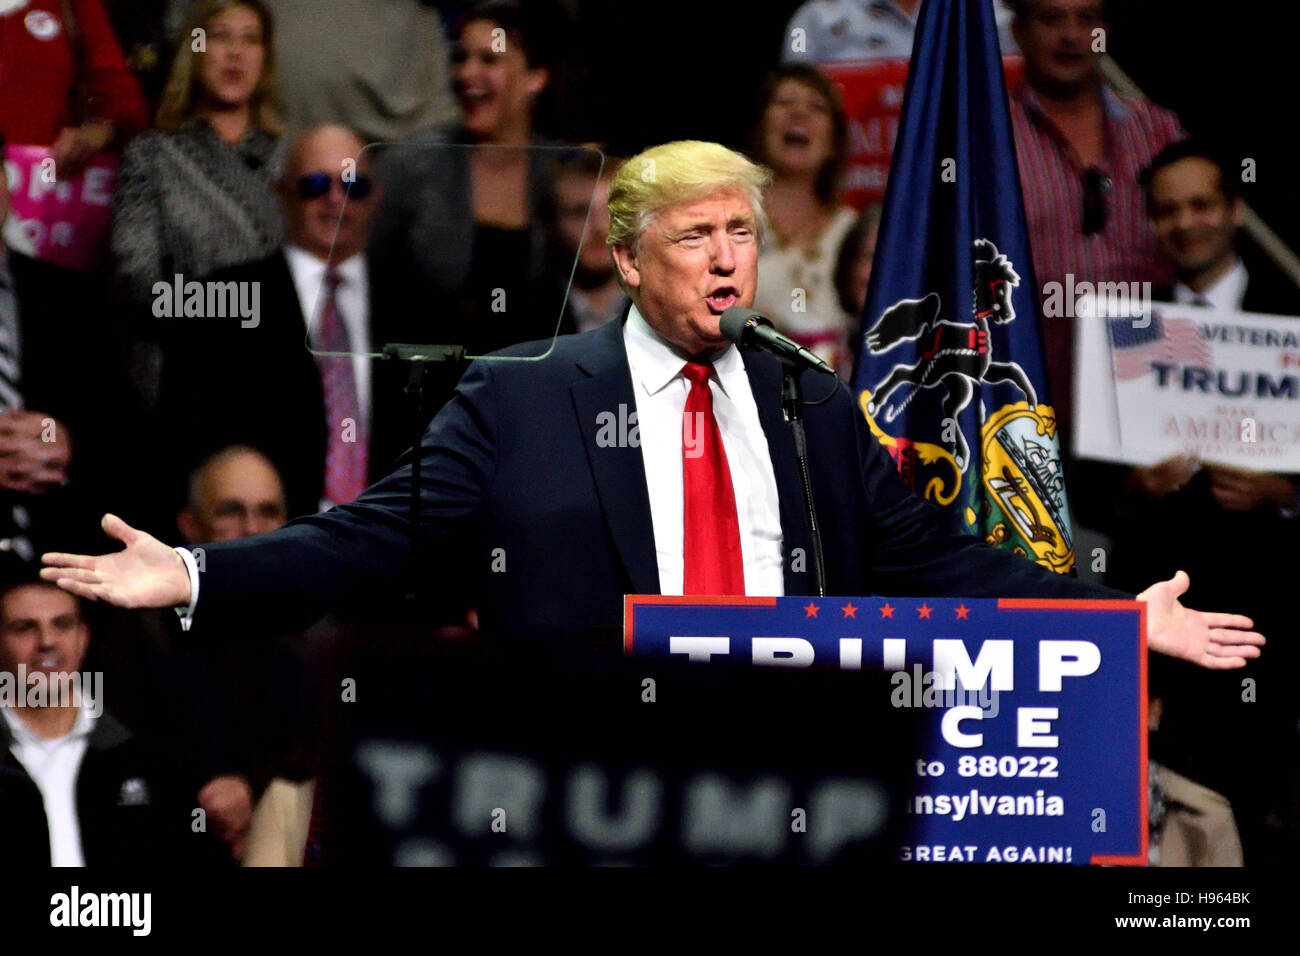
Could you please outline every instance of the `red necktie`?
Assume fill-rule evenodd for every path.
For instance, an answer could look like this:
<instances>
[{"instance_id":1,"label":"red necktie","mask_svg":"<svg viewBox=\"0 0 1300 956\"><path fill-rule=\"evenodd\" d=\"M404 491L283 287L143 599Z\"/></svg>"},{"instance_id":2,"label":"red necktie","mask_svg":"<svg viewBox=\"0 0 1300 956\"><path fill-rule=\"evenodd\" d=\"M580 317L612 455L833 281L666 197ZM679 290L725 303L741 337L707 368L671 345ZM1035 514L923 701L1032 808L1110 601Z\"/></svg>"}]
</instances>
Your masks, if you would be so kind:
<instances>
[{"instance_id":1,"label":"red necktie","mask_svg":"<svg viewBox=\"0 0 1300 956\"><path fill-rule=\"evenodd\" d=\"M682 373L691 383L683 420L684 538L684 594L741 595L745 594L743 562L735 497L724 445L714 414L709 379L713 366L687 362Z\"/></svg>"},{"instance_id":2,"label":"red necktie","mask_svg":"<svg viewBox=\"0 0 1300 956\"><path fill-rule=\"evenodd\" d=\"M325 467L325 496L334 504L351 502L365 490L368 465L368 435L361 415L352 357L348 354L351 343L338 308L336 295L341 276L331 269L325 279L325 296L312 344L319 351L343 354L315 356L322 379L328 440ZM349 420L353 423L345 437L345 423Z\"/></svg>"}]
</instances>

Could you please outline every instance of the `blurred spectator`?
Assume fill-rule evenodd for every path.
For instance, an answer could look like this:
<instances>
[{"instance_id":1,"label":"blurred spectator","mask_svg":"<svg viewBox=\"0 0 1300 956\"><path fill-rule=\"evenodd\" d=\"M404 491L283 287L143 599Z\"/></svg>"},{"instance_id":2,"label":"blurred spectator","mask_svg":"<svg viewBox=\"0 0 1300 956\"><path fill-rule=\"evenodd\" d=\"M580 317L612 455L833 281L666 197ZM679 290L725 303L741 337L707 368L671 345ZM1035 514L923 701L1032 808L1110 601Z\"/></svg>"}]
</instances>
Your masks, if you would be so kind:
<instances>
[{"instance_id":1,"label":"blurred spectator","mask_svg":"<svg viewBox=\"0 0 1300 956\"><path fill-rule=\"evenodd\" d=\"M272 166L280 129L276 111L271 22L260 0L200 0L183 29L157 118L158 129L137 137L127 149L114 196L112 245L119 295L138 304L149 301L155 283L181 273L188 280L215 269L267 255L280 243L284 230L271 188Z\"/></svg>"},{"instance_id":2,"label":"blurred spectator","mask_svg":"<svg viewBox=\"0 0 1300 956\"><path fill-rule=\"evenodd\" d=\"M247 853L244 858L244 867L302 867L308 841L316 782L314 778L301 781L283 778L278 778L271 781L256 807L250 829Z\"/></svg>"},{"instance_id":3,"label":"blurred spectator","mask_svg":"<svg viewBox=\"0 0 1300 956\"><path fill-rule=\"evenodd\" d=\"M1160 253L1173 266L1175 284L1154 290L1156 300L1270 314L1300 315L1300 289L1263 258L1254 255L1248 267L1237 247L1245 207L1235 177L1223 159L1195 142L1181 141L1163 149L1140 177Z\"/></svg>"},{"instance_id":4,"label":"blurred spectator","mask_svg":"<svg viewBox=\"0 0 1300 956\"><path fill-rule=\"evenodd\" d=\"M853 227L843 241L834 271L834 281L840 304L849 320L849 341L854 360L859 352L861 320L867 297L883 208L880 203L874 203L862 211Z\"/></svg>"},{"instance_id":5,"label":"blurred spectator","mask_svg":"<svg viewBox=\"0 0 1300 956\"><path fill-rule=\"evenodd\" d=\"M1107 89L1097 69L1098 39L1108 30L1103 0L1006 0L1014 11L1013 30L1025 61L1025 76L1010 92L1010 108L1031 247L1041 296L1047 296L1050 283L1069 289L1067 275L1077 282L1164 282L1169 268L1160 262L1138 182L1138 174L1161 148L1184 136L1176 115L1151 103L1120 96ZM1073 308L1067 316L1043 316L1042 325L1049 386L1065 448L1072 446Z\"/></svg>"},{"instance_id":6,"label":"blurred spectator","mask_svg":"<svg viewBox=\"0 0 1300 956\"><path fill-rule=\"evenodd\" d=\"M19 866L118 866L179 861L196 842L191 835L189 807L177 797L166 768L95 698L100 683L80 673L91 635L78 599L34 577L12 580L0 592L0 671L13 676L22 695L18 707L0 702L0 802L8 863ZM34 704L31 691L42 684L48 692Z\"/></svg>"},{"instance_id":7,"label":"blurred spectator","mask_svg":"<svg viewBox=\"0 0 1300 956\"><path fill-rule=\"evenodd\" d=\"M455 123L458 109L451 92L451 71L448 41L436 5L420 0L266 0L276 22L276 49L285 122L293 131L327 123L338 123L353 129L366 141L396 141L433 127Z\"/></svg>"},{"instance_id":8,"label":"blurred spectator","mask_svg":"<svg viewBox=\"0 0 1300 956\"><path fill-rule=\"evenodd\" d=\"M268 635L251 626L246 632L215 635L177 634L176 618L169 612L135 612L99 653L114 706L142 736L162 751L181 755L182 778L190 795L205 812L208 831L225 843L232 861L242 860L255 798L294 751L304 704L302 640L299 635ZM233 446L216 451L189 474L188 500L176 519L184 544L230 540L272 530L284 524L286 508L282 482L273 465L253 447Z\"/></svg>"},{"instance_id":9,"label":"blurred spectator","mask_svg":"<svg viewBox=\"0 0 1300 956\"><path fill-rule=\"evenodd\" d=\"M1243 866L1243 853L1232 807L1226 797L1173 771L1154 760L1148 762L1149 865L1169 867L1204 866ZM1153 747L1157 739L1163 712L1163 699L1152 690L1148 710L1148 723Z\"/></svg>"},{"instance_id":10,"label":"blurred spectator","mask_svg":"<svg viewBox=\"0 0 1300 956\"><path fill-rule=\"evenodd\" d=\"M560 329L562 334L582 333L621 319L629 301L618 282L607 242L609 231L608 196L609 186L620 165L620 161L605 159L594 148L565 153L556 163L552 175L547 213L555 257L550 271L561 286L569 285L565 316Z\"/></svg>"},{"instance_id":11,"label":"blurred spectator","mask_svg":"<svg viewBox=\"0 0 1300 956\"><path fill-rule=\"evenodd\" d=\"M1121 588L1164 571L1186 570L1192 577L1195 601L1228 601L1270 639L1269 652L1240 673L1198 672L1166 662L1152 662L1152 675L1165 681L1163 730L1151 753L1167 765L1227 795L1235 808L1248 862L1282 862L1300 846L1300 820L1281 816L1296 796L1286 794L1285 762L1276 755L1295 752L1299 712L1289 682L1297 664L1296 629L1287 594L1275 586L1273 575L1290 563L1300 529L1300 476L1255 472L1175 458L1145 469L1088 464L1086 481L1109 506L1103 518L1114 536L1106 583ZM1178 278L1175 286L1155 290L1155 299L1300 316L1300 296L1293 285L1254 262L1248 272L1236 250L1243 204L1227 167L1210 151L1186 141L1164 149L1141 176L1158 245ZM1243 677L1256 683L1259 703L1242 701Z\"/></svg>"},{"instance_id":12,"label":"blurred spectator","mask_svg":"<svg viewBox=\"0 0 1300 956\"><path fill-rule=\"evenodd\" d=\"M454 88L463 116L460 126L388 148L381 168L387 199L376 226L373 250L393 288L402 288L423 329L421 341L462 343L473 356L519 342L552 337L560 320L561 300L547 275L546 233L538 207L546 191L555 150L537 149L532 112L548 83L556 38L554 25L531 7L507 2L490 2L474 6L464 23L454 53Z\"/></svg>"},{"instance_id":13,"label":"blurred spectator","mask_svg":"<svg viewBox=\"0 0 1300 956\"><path fill-rule=\"evenodd\" d=\"M842 242L856 220L856 211L838 200L847 150L847 123L836 86L819 69L797 63L780 68L769 77L761 97L761 117L754 135L753 156L773 170L773 179L764 200L771 227L769 239L760 255L754 308L768 316L780 330L816 353L847 377L850 370L849 328L855 324L841 307L834 283L834 271Z\"/></svg>"},{"instance_id":14,"label":"blurred spectator","mask_svg":"<svg viewBox=\"0 0 1300 956\"><path fill-rule=\"evenodd\" d=\"M229 446L216 452L191 474L186 506L177 514L177 526L186 544L216 541L228 541L274 530L284 524L287 519L283 483L273 464L257 450L243 446Z\"/></svg>"},{"instance_id":15,"label":"blurred spectator","mask_svg":"<svg viewBox=\"0 0 1300 956\"><path fill-rule=\"evenodd\" d=\"M793 15L787 25L782 46L782 62L806 61L814 63L891 58L909 58L922 0L807 0ZM1001 49L1010 53L1015 47L1009 29L1010 11L995 7Z\"/></svg>"},{"instance_id":16,"label":"blurred spectator","mask_svg":"<svg viewBox=\"0 0 1300 956\"><path fill-rule=\"evenodd\" d=\"M390 341L413 341L384 284L375 280L372 259L366 252L374 207L381 197L360 139L342 127L326 126L304 132L290 146L283 174L274 184L286 224L287 243L265 258L216 272L208 280L258 290L259 313L252 327L240 315L181 324L164 370L162 397L167 434L180 436L180 458L190 461L230 442L253 444L269 456L284 476L290 515L306 514L351 499L372 480L388 473L395 458L411 444L412 433L402 392L406 370L394 361L374 362L369 355ZM305 346L308 340L317 351L352 352L351 356L314 355Z\"/></svg>"},{"instance_id":17,"label":"blurred spectator","mask_svg":"<svg viewBox=\"0 0 1300 956\"><path fill-rule=\"evenodd\" d=\"M257 637L220 643L210 655L213 660L202 669L210 675L225 674L225 679L207 680L214 693L207 705L225 711L223 724L236 741L232 747L244 772L226 772L209 780L200 790L198 798L221 838L230 845L235 860L242 860L252 815L254 788L264 786L273 771L285 758L293 744L292 725L299 711L300 695L295 692L295 681L301 674L297 650ZM282 482L273 465L255 449L233 445L216 453L191 474L187 506L178 514L177 523L184 544L231 540L277 529L286 521L286 504ZM244 684L237 703L227 689Z\"/></svg>"},{"instance_id":18,"label":"blurred spectator","mask_svg":"<svg viewBox=\"0 0 1300 956\"><path fill-rule=\"evenodd\" d=\"M841 307L850 317L860 319L867 297L883 208L878 202L864 209L853 227L846 236L841 247L835 270L835 284Z\"/></svg>"},{"instance_id":19,"label":"blurred spectator","mask_svg":"<svg viewBox=\"0 0 1300 956\"><path fill-rule=\"evenodd\" d=\"M118 486L127 484L110 465L127 436L129 394L121 379L126 357L123 342L96 307L96 291L88 276L22 255L0 245L0 549L30 561L41 551L56 546L62 549L85 535L76 527L94 514L90 527L96 525L101 502L110 500ZM8 192L0 189L0 221L8 214Z\"/></svg>"},{"instance_id":20,"label":"blurred spectator","mask_svg":"<svg viewBox=\"0 0 1300 956\"><path fill-rule=\"evenodd\" d=\"M3 52L4 83L0 83L0 136L9 144L52 146L58 178L72 178L93 154L123 142L149 124L145 104L124 59L99 0L12 0L0 9L0 48Z\"/></svg>"}]
</instances>

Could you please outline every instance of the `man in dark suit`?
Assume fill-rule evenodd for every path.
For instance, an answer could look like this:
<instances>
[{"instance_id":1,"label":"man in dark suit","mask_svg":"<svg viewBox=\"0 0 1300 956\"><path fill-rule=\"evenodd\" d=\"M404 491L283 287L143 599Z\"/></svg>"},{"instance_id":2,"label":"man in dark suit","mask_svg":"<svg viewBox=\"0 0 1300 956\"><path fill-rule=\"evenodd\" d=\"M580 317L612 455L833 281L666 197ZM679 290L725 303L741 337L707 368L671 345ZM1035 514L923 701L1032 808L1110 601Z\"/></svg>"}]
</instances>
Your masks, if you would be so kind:
<instances>
[{"instance_id":1,"label":"man in dark suit","mask_svg":"<svg viewBox=\"0 0 1300 956\"><path fill-rule=\"evenodd\" d=\"M161 391L168 434L181 442L176 464L183 474L217 449L233 444L251 444L267 454L284 477L290 515L314 513L325 505L353 499L368 483L386 474L399 454L411 444L411 425L402 394L404 369L360 354L378 352L388 341L410 341L386 284L375 280L365 249L377 193L360 140L342 127L325 126L306 131L293 142L276 188L285 214L287 245L268 258L219 271L204 280L256 290L257 315L170 319L167 329L168 354ZM314 356L313 351L352 352L351 356Z\"/></svg>"},{"instance_id":2,"label":"man in dark suit","mask_svg":"<svg viewBox=\"0 0 1300 956\"><path fill-rule=\"evenodd\" d=\"M686 142L661 145L627 161L610 190L611 252L634 303L625 322L560 340L547 358L533 358L536 348L518 347L473 365L414 451L357 501L252 538L205 547L203 564L108 515L103 528L128 546L106 557L49 553L42 575L74 593L124 606L175 606L199 617L282 624L310 619L331 603L394 594L406 565L411 464L421 456L421 542L432 554L453 554L470 572L482 630L513 639L592 638L616 653L624 593L808 594L812 586L793 441L780 417L780 368L769 355L740 353L720 332L719 317L731 305L752 303L764 220L760 203L767 173L717 144ZM934 507L911 495L842 387L806 412L813 487L824 529L828 592L843 594L1113 596L966 537L944 532ZM1189 611L1176 600L1188 581L1181 575L1146 590L1150 647L1212 667L1240 667L1262 641L1243 617Z\"/></svg>"}]
</instances>

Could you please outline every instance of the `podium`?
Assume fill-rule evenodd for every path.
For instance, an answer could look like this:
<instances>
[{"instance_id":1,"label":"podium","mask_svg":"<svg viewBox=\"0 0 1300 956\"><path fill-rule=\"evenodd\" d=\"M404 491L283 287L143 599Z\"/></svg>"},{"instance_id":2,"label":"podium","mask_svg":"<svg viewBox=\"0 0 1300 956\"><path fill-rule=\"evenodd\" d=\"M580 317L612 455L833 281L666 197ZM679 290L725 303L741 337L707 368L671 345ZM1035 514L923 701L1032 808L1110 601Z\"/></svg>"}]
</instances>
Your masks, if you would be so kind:
<instances>
[{"instance_id":1,"label":"podium","mask_svg":"<svg viewBox=\"0 0 1300 956\"><path fill-rule=\"evenodd\" d=\"M502 640L446 646L414 633L379 635L367 630L341 652L337 672L352 681L354 701L332 704L332 739L324 771L326 807L321 861L329 867L569 865L664 866L881 866L893 860L906 836L910 760L920 743L920 713L891 707L886 674L812 669L791 674L729 661L703 666L679 659L624 656L614 639L603 654L586 648Z\"/></svg>"},{"instance_id":2,"label":"podium","mask_svg":"<svg viewBox=\"0 0 1300 956\"><path fill-rule=\"evenodd\" d=\"M890 707L922 715L922 738L909 766L909 791L902 806L911 830L896 854L904 862L1020 862L1076 864L1145 864L1147 860L1147 715L1145 607L1138 601L838 597L724 598L629 596L625 598L624 647L626 655L690 661L698 666L752 666L789 672L819 669L887 674ZM877 730L864 720L841 739L844 747L867 745Z\"/></svg>"}]
</instances>

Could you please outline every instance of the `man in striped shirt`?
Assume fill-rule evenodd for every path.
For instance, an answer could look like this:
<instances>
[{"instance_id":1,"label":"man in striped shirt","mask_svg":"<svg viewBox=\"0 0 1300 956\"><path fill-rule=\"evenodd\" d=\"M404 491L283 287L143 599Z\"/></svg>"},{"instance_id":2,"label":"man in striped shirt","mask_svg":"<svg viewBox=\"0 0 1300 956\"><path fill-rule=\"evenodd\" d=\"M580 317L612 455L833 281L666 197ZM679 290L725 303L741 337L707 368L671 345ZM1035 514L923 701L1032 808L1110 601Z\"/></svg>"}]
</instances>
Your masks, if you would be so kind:
<instances>
[{"instance_id":1,"label":"man in striped shirt","mask_svg":"<svg viewBox=\"0 0 1300 956\"><path fill-rule=\"evenodd\" d=\"M1053 289L1069 289L1081 282L1169 282L1168 266L1160 261L1138 178L1141 171L1162 148L1185 135L1175 114L1151 103L1120 96L1106 88L1098 72L1097 55L1105 50L1108 32L1103 0L1007 0L1015 14L1011 28L1025 59L1025 76L1010 93L1010 107L1032 253L1041 296L1047 297ZM1050 390L1064 439L1063 448L1071 445L1072 404L1073 310L1067 307L1064 315L1043 314L1042 328Z\"/></svg>"}]
</instances>

